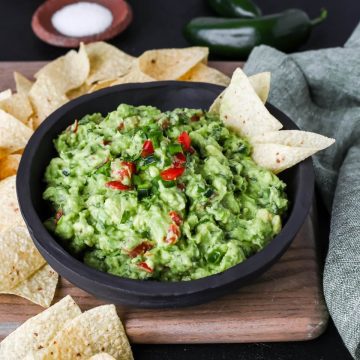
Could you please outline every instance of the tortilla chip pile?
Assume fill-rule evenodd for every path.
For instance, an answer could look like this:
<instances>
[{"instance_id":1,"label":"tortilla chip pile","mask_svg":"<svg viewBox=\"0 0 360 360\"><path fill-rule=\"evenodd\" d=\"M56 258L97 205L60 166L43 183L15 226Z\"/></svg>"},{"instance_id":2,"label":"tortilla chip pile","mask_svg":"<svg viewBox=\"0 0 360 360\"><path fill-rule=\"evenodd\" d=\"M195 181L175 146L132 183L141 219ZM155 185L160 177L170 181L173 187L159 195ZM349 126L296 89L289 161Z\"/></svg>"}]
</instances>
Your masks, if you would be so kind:
<instances>
[{"instance_id":1,"label":"tortilla chip pile","mask_svg":"<svg viewBox=\"0 0 360 360\"><path fill-rule=\"evenodd\" d=\"M83 313L71 297L67 296L57 303L24 323L0 343L0 359L15 360L25 359L30 360L68 360L79 359L106 360L110 359L123 360L133 360L132 352L122 324L118 316L114 305L105 305L94 308Z\"/></svg>"},{"instance_id":2,"label":"tortilla chip pile","mask_svg":"<svg viewBox=\"0 0 360 360\"><path fill-rule=\"evenodd\" d=\"M226 126L232 129L240 135L248 139L252 146L252 158L257 164L277 173L289 168L302 161L315 153L328 147L333 144L335 140L321 135L309 132L296 130L281 130L282 125L267 109L264 104L268 96L270 85L270 73L263 73L248 77L245 74L239 67L233 74L230 85L221 93L211 106L209 110L219 114Z\"/></svg>"}]
</instances>

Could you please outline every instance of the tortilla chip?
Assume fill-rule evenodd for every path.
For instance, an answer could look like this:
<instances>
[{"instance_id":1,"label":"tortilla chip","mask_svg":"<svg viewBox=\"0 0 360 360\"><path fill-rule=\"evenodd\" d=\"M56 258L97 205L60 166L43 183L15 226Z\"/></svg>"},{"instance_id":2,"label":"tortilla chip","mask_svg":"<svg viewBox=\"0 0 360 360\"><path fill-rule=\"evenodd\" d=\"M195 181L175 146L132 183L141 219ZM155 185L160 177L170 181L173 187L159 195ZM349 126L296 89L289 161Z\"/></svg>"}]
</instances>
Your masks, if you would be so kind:
<instances>
[{"instance_id":1,"label":"tortilla chip","mask_svg":"<svg viewBox=\"0 0 360 360\"><path fill-rule=\"evenodd\" d=\"M90 73L86 81L88 85L98 81L115 78L126 74L130 69L135 58L127 54L115 47L104 42L96 42L85 45L90 62Z\"/></svg>"},{"instance_id":2,"label":"tortilla chip","mask_svg":"<svg viewBox=\"0 0 360 360\"><path fill-rule=\"evenodd\" d=\"M36 272L40 268L45 264L45 261L40 254L34 245L25 225L16 224L9 227L0 233L0 291L6 291L13 288Z\"/></svg>"},{"instance_id":3,"label":"tortilla chip","mask_svg":"<svg viewBox=\"0 0 360 360\"><path fill-rule=\"evenodd\" d=\"M63 329L59 331L49 346L44 351L39 358L42 360L59 359L63 360L86 359L100 352L105 352L119 360L129 360L133 359L131 349L126 335L124 329L118 316L114 305L104 305L85 312L79 316L67 323Z\"/></svg>"},{"instance_id":4,"label":"tortilla chip","mask_svg":"<svg viewBox=\"0 0 360 360\"><path fill-rule=\"evenodd\" d=\"M17 224L24 224L20 211L17 198L16 189L16 176L12 176L0 181L0 192L1 206L2 206L0 214L0 233L10 226Z\"/></svg>"},{"instance_id":5,"label":"tortilla chip","mask_svg":"<svg viewBox=\"0 0 360 360\"><path fill-rule=\"evenodd\" d=\"M35 74L35 78L39 80L44 77L51 79L54 85L60 93L64 94L70 90L80 87L86 80L89 74L90 68L90 63L84 44L81 43L78 53L74 50L69 51L66 55L60 57L46 65Z\"/></svg>"},{"instance_id":6,"label":"tortilla chip","mask_svg":"<svg viewBox=\"0 0 360 360\"><path fill-rule=\"evenodd\" d=\"M37 116L33 118L33 125L35 129L40 125L43 120L58 108L64 104L69 100L64 93L62 93L54 82L49 78L45 76L41 76L35 83L31 89L30 94L30 98L35 111Z\"/></svg>"},{"instance_id":7,"label":"tortilla chip","mask_svg":"<svg viewBox=\"0 0 360 360\"><path fill-rule=\"evenodd\" d=\"M168 49L150 50L145 52L138 58L140 70L147 75L157 80L175 80L180 78L190 71L193 67L202 62L206 63L209 51L207 47L188 47L190 48L176 49Z\"/></svg>"},{"instance_id":8,"label":"tortilla chip","mask_svg":"<svg viewBox=\"0 0 360 360\"><path fill-rule=\"evenodd\" d=\"M112 84L112 86L114 85L130 83L141 83L155 81L155 79L145 74L141 71L137 65L135 65L128 74L125 75L115 80Z\"/></svg>"},{"instance_id":9,"label":"tortilla chip","mask_svg":"<svg viewBox=\"0 0 360 360\"><path fill-rule=\"evenodd\" d=\"M24 148L26 145L33 132L33 131L21 122L14 117L3 110L0 109L0 158L19 150Z\"/></svg>"},{"instance_id":10,"label":"tortilla chip","mask_svg":"<svg viewBox=\"0 0 360 360\"><path fill-rule=\"evenodd\" d=\"M240 68L237 68L232 77L230 85L226 90L220 105L220 118L224 121L225 125L237 132L242 136L250 138L256 135L265 133L271 131L279 130L283 125L274 117L270 113L266 108L256 93L247 77Z\"/></svg>"},{"instance_id":11,"label":"tortilla chip","mask_svg":"<svg viewBox=\"0 0 360 360\"><path fill-rule=\"evenodd\" d=\"M88 93L88 92L91 87L91 85L85 83L78 88L71 90L65 94L71 100Z\"/></svg>"},{"instance_id":12,"label":"tortilla chip","mask_svg":"<svg viewBox=\"0 0 360 360\"><path fill-rule=\"evenodd\" d=\"M10 294L19 296L29 300L34 303L46 308L49 307L54 297L54 296L58 281L58 274L49 266L51 265L46 264L27 279L21 282L16 286L10 290L2 291L0 293Z\"/></svg>"},{"instance_id":13,"label":"tortilla chip","mask_svg":"<svg viewBox=\"0 0 360 360\"><path fill-rule=\"evenodd\" d=\"M12 154L0 159L0 180L1 180L16 174L18 169L21 157L21 155L17 154Z\"/></svg>"},{"instance_id":14,"label":"tortilla chip","mask_svg":"<svg viewBox=\"0 0 360 360\"><path fill-rule=\"evenodd\" d=\"M276 173L280 172L291 167L317 152L326 148L333 144L336 140L314 133L296 130L283 130L281 131L271 132L258 136L253 137L251 140L253 146L252 157L256 163Z\"/></svg>"},{"instance_id":15,"label":"tortilla chip","mask_svg":"<svg viewBox=\"0 0 360 360\"><path fill-rule=\"evenodd\" d=\"M51 307L32 318L28 320L13 332L0 343L0 359L17 360L25 358L28 353L37 353L42 349L47 347L58 331L60 331L69 320L73 319L81 314L81 310L71 297L67 296Z\"/></svg>"},{"instance_id":16,"label":"tortilla chip","mask_svg":"<svg viewBox=\"0 0 360 360\"><path fill-rule=\"evenodd\" d=\"M16 89L17 93L22 94L28 95L30 91L33 84L34 83L21 74L17 72L14 72L14 78L16 86Z\"/></svg>"},{"instance_id":17,"label":"tortilla chip","mask_svg":"<svg viewBox=\"0 0 360 360\"><path fill-rule=\"evenodd\" d=\"M97 354L88 359L89 360L115 360L115 358L110 355L106 353L101 353Z\"/></svg>"},{"instance_id":18,"label":"tortilla chip","mask_svg":"<svg viewBox=\"0 0 360 360\"><path fill-rule=\"evenodd\" d=\"M106 80L100 81L94 84L89 88L88 93L91 93L95 91L100 90L104 88L110 87L117 79L110 79Z\"/></svg>"},{"instance_id":19,"label":"tortilla chip","mask_svg":"<svg viewBox=\"0 0 360 360\"><path fill-rule=\"evenodd\" d=\"M188 81L201 82L211 83L223 86L228 86L230 82L230 78L218 70L207 66L200 62L178 80Z\"/></svg>"},{"instance_id":20,"label":"tortilla chip","mask_svg":"<svg viewBox=\"0 0 360 360\"><path fill-rule=\"evenodd\" d=\"M17 93L5 99L0 101L0 109L1 109L10 114L22 122L27 125L27 122L30 116L32 115L33 111L31 104L27 95L23 93Z\"/></svg>"},{"instance_id":21,"label":"tortilla chip","mask_svg":"<svg viewBox=\"0 0 360 360\"><path fill-rule=\"evenodd\" d=\"M0 101L8 98L11 97L12 93L11 89L6 89L8 90L5 90L1 92L0 93Z\"/></svg>"},{"instance_id":22,"label":"tortilla chip","mask_svg":"<svg viewBox=\"0 0 360 360\"><path fill-rule=\"evenodd\" d=\"M264 73L259 73L248 77L250 83L259 97L263 103L266 103L270 89L270 72L262 72ZM220 104L226 89L214 100L214 101L212 105L210 106L209 110L210 112L219 113L220 109Z\"/></svg>"},{"instance_id":23,"label":"tortilla chip","mask_svg":"<svg viewBox=\"0 0 360 360\"><path fill-rule=\"evenodd\" d=\"M270 92L271 74L270 72L261 72L263 73L258 73L253 75L248 78L253 88L263 103L265 104L268 98L269 92Z\"/></svg>"}]
</instances>

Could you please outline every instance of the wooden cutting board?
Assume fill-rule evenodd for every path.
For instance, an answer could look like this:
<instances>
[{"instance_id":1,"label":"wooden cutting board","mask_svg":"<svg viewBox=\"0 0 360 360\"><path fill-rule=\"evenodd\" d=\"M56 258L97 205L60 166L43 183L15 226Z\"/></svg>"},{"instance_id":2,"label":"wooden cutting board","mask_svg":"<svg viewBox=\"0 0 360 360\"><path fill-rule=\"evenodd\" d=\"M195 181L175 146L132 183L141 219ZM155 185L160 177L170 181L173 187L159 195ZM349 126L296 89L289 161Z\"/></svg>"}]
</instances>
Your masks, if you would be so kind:
<instances>
[{"instance_id":1,"label":"wooden cutting board","mask_svg":"<svg viewBox=\"0 0 360 360\"><path fill-rule=\"evenodd\" d=\"M289 249L278 262L255 282L215 301L203 305L173 310L161 310L137 309L119 306L118 311L124 323L130 340L135 343L154 343L158 344L173 343L226 343L307 340L315 338L323 332L327 324L328 316L322 292L321 279L316 250L316 228L317 224L315 210L312 211ZM9 295L0 295L0 339L6 336L24 321L40 312L41 308L21 298ZM30 78L45 63L41 62L0 62L0 91L14 86L12 75L13 71L18 71ZM83 310L105 303L74 286L62 278L54 302L70 293ZM242 63L230 62L213 62L211 65L229 74Z\"/></svg>"}]
</instances>

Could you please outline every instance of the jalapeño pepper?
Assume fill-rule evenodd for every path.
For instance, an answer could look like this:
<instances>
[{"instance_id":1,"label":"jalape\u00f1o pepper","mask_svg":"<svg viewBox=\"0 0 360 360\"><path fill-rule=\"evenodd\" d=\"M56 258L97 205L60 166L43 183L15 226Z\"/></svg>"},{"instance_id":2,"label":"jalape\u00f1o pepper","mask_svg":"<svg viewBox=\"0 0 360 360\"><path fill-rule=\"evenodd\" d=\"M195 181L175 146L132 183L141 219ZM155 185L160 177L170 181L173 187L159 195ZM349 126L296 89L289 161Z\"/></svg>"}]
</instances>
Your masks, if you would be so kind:
<instances>
[{"instance_id":1,"label":"jalape\u00f1o pepper","mask_svg":"<svg viewBox=\"0 0 360 360\"><path fill-rule=\"evenodd\" d=\"M282 13L270 15L252 19L234 19L207 17L195 18L187 24L184 30L184 35L191 44L210 47L210 53L228 57L234 57L238 59L246 59L253 48L258 45L263 44L271 46L285 52L289 52L293 51L306 41L310 34L312 27L323 21L327 16L327 11L323 9L319 17L310 21L308 16L304 11L297 9L291 9Z\"/></svg>"},{"instance_id":2,"label":"jalape\u00f1o pepper","mask_svg":"<svg viewBox=\"0 0 360 360\"><path fill-rule=\"evenodd\" d=\"M261 10L250 0L208 0L208 3L213 10L219 15L226 17L233 17L252 18L256 17L261 16Z\"/></svg>"}]
</instances>

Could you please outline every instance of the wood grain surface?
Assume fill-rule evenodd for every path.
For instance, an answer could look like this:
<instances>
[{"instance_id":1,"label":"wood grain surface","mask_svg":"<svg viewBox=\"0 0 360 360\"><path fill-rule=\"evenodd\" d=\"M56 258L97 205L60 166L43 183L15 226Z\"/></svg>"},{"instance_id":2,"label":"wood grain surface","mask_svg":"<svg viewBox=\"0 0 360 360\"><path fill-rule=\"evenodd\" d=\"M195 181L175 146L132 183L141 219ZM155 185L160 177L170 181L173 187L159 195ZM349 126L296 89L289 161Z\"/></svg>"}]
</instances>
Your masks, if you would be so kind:
<instances>
[{"instance_id":1,"label":"wood grain surface","mask_svg":"<svg viewBox=\"0 0 360 360\"><path fill-rule=\"evenodd\" d=\"M138 309L118 306L118 311L123 321L131 341L135 343L155 343L160 344L171 343L226 343L307 340L315 338L323 332L327 324L328 316L322 292L321 279L316 250L316 212L312 211L289 249L278 262L255 282L215 301L202 305L187 308L160 310ZM40 307L18 297L7 295L0 295L0 339L6 336L24 321L42 311ZM18 62L0 63L0 91L14 86L12 75L13 71L19 71L30 78L44 62ZM70 293L83 310L103 303L61 278L54 302ZM229 74L240 64L232 62L213 62L211 65Z\"/></svg>"}]
</instances>

